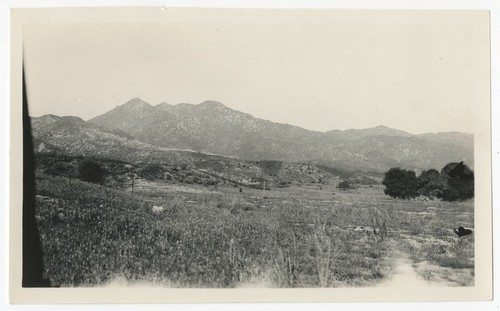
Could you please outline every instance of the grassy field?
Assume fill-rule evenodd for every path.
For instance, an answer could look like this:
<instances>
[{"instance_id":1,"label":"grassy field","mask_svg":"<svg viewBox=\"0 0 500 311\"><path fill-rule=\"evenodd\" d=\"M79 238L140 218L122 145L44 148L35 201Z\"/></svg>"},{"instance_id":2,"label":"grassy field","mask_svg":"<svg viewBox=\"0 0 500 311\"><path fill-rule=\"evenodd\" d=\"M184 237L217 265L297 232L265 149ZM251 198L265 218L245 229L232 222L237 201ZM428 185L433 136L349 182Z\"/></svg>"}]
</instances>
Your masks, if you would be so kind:
<instances>
[{"instance_id":1,"label":"grassy field","mask_svg":"<svg viewBox=\"0 0 500 311\"><path fill-rule=\"evenodd\" d=\"M212 186L137 180L133 194L130 189L117 190L64 177L55 177L41 174L37 180L37 215L44 253L45 274L57 286L105 286L121 280L129 284L136 282L175 287L320 287L377 286L391 279L401 257L407 258L417 275L427 282L449 286L472 286L474 282L474 235L458 239L452 229L460 225L470 228L474 226L473 202L450 202L392 199L384 194L381 186L367 186L345 192L325 185L307 185L278 188L268 191L228 186ZM153 212L152 206L163 206L163 212Z\"/></svg>"}]
</instances>

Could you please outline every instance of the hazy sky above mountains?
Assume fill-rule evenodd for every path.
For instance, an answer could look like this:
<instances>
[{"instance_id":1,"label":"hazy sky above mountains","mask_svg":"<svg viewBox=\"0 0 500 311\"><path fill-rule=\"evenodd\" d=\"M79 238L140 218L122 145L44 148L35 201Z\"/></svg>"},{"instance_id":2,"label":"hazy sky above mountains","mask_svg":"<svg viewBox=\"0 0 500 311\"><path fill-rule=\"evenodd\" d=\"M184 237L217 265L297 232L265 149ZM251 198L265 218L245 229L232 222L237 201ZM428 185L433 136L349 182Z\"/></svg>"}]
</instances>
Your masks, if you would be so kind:
<instances>
[{"instance_id":1,"label":"hazy sky above mountains","mask_svg":"<svg viewBox=\"0 0 500 311\"><path fill-rule=\"evenodd\" d=\"M266 12L258 11L204 16L194 15L184 19L172 13L161 23L117 23L33 25L25 29L24 44L30 114L36 116L47 114L79 116L86 120L110 110L137 96L154 105L163 102L196 104L208 100L216 100L233 109L248 113L256 117L322 131L337 129L360 128L384 125L414 133L449 131L474 132L473 106L489 75L484 69L488 59L487 14L466 12L419 12L407 13L339 12L279 13L271 10Z\"/></svg>"}]
</instances>

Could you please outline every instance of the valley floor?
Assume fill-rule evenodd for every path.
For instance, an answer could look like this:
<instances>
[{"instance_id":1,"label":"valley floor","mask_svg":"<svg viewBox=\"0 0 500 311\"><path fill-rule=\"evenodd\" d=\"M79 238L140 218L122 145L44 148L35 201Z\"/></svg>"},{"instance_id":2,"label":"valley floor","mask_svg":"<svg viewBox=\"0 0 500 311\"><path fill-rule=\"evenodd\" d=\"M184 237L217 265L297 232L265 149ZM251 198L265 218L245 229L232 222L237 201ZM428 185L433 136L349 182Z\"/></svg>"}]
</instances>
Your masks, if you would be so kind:
<instances>
[{"instance_id":1,"label":"valley floor","mask_svg":"<svg viewBox=\"0 0 500 311\"><path fill-rule=\"evenodd\" d=\"M63 177L54 177L42 174L37 179L37 218L41 234L44 253L45 274L55 285L64 287L151 284L173 287L320 287L421 286L474 286L474 235L458 239L452 229L460 226L474 228L473 202L448 202L393 199L383 194L383 189L376 185L345 191L315 184L278 188L268 191L228 186L208 186L160 181L139 180L132 188L118 190Z\"/></svg>"}]
</instances>

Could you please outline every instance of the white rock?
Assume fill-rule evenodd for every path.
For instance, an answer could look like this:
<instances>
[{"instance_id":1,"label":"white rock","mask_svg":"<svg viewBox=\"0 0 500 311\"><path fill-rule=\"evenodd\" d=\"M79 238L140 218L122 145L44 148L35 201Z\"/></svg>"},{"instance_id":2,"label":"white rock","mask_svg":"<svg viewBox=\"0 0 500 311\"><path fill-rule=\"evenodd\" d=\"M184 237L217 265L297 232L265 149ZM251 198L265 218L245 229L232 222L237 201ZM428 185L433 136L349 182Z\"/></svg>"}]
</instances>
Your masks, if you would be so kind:
<instances>
[{"instance_id":1,"label":"white rock","mask_svg":"<svg viewBox=\"0 0 500 311\"><path fill-rule=\"evenodd\" d=\"M164 211L164 207L160 206L153 206L152 208L152 212L158 214Z\"/></svg>"}]
</instances>

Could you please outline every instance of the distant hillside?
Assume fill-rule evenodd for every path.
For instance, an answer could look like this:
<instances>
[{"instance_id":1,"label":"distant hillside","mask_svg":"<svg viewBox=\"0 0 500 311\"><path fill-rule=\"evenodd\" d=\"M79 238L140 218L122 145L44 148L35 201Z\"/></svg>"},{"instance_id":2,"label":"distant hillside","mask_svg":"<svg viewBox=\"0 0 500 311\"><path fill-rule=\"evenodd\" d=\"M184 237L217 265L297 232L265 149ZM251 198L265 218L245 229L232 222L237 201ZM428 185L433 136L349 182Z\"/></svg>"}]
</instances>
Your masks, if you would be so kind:
<instances>
[{"instance_id":1,"label":"distant hillside","mask_svg":"<svg viewBox=\"0 0 500 311\"><path fill-rule=\"evenodd\" d=\"M168 149L148 144L134 139L128 134L119 130L109 130L94 124L85 121L77 117L62 117L51 115L46 115L41 117L32 117L32 128L34 139L35 151L39 153L54 153L73 156L83 156L98 157L122 160L129 162L147 162L151 161L181 163L190 163L202 159L213 158L217 159L222 157L213 155L201 154L193 151L185 150Z\"/></svg>"},{"instance_id":2,"label":"distant hillside","mask_svg":"<svg viewBox=\"0 0 500 311\"><path fill-rule=\"evenodd\" d=\"M231 184L235 186L241 186L261 188L265 180L266 187L282 187L294 184L324 184L335 185L342 179L351 176L352 172L306 163L294 163L278 161L247 161L234 158L185 150L168 149L129 139L128 134L120 135L119 130L110 131L94 124L89 123L77 117L62 117L51 115L47 115L42 117L32 118L33 132L35 140L35 151L38 156L41 169L48 172L54 163L62 161L64 166L73 167L68 174L74 174L78 160L84 157L89 157L99 159L107 169L122 176L128 163L133 164L140 176L141 169L145 167L150 163L159 163L162 170L154 173L161 178L167 176L170 180L186 183ZM125 161L119 165L112 160Z\"/></svg>"},{"instance_id":3,"label":"distant hillside","mask_svg":"<svg viewBox=\"0 0 500 311\"><path fill-rule=\"evenodd\" d=\"M277 123L256 118L248 114L231 109L218 102L206 101L198 105L188 104L172 105L165 103L154 106L136 98L102 115L92 118L89 122L114 131L119 130L142 142L159 147L171 148L190 149L206 153L213 153L252 161L271 160L294 162L310 162L353 170L368 170L381 172L395 166L418 170L443 167L447 163L453 161L463 161L473 166L473 136L461 133L444 133L415 135L382 126L367 129L335 130L326 133L308 130L292 125Z\"/></svg>"},{"instance_id":4,"label":"distant hillside","mask_svg":"<svg viewBox=\"0 0 500 311\"><path fill-rule=\"evenodd\" d=\"M207 101L198 105L182 104L171 106L167 104L161 104L155 107L145 104L137 98L102 115L88 121L112 129L120 129L132 135L140 140L154 145L171 148L185 148L199 151L222 154L247 159L281 159L285 155L280 150L283 145L302 143L307 143L311 138L311 132L295 126L279 124L255 118L247 114L230 109L220 103L212 101ZM320 137L319 131L316 136Z\"/></svg>"},{"instance_id":5,"label":"distant hillside","mask_svg":"<svg viewBox=\"0 0 500 311\"><path fill-rule=\"evenodd\" d=\"M409 137L413 135L403 131L393 129L383 126L378 126L373 128L361 129L352 129L341 131L343 130L334 130L324 133L329 137L341 140L354 140L359 139L364 137L375 136L388 136L392 137L396 136L403 137Z\"/></svg>"},{"instance_id":6,"label":"distant hillside","mask_svg":"<svg viewBox=\"0 0 500 311\"><path fill-rule=\"evenodd\" d=\"M237 186L262 187L264 180L267 187L281 187L296 184L336 185L341 181L347 179L354 183L369 185L379 183L388 168L396 166L417 170L429 168L442 168L446 163L460 160L472 164L472 136L459 133L446 133L414 135L384 127L360 130L334 131L325 133L313 132L297 127L257 119L247 114L240 113L215 102L208 102L198 105L181 104L175 105L162 104L155 107L136 99L101 116L99 120L111 119L110 124L116 125L109 128L98 124L87 122L78 117L47 115L31 119L35 144L35 150L38 154L66 156L81 156L125 161L142 167L148 163L160 163L165 170L159 176L168 176L180 182L191 182L228 183ZM188 139L179 144L174 143L181 137L194 132L208 140L206 144L190 145ZM150 142L165 140L170 144L168 148L153 143L147 143L145 138L139 138L157 125L156 137L149 137ZM135 114L144 120L137 122ZM261 128L270 134L266 138ZM158 120L149 125L147 120ZM195 151L196 146L204 152ZM128 123L124 119L132 119Z\"/></svg>"},{"instance_id":7,"label":"distant hillside","mask_svg":"<svg viewBox=\"0 0 500 311\"><path fill-rule=\"evenodd\" d=\"M458 132L445 132L441 133L431 133L416 135L419 137L427 140L431 140L436 142L455 145L460 146L469 146L473 147L474 143L474 138L472 134L466 134Z\"/></svg>"}]
</instances>

